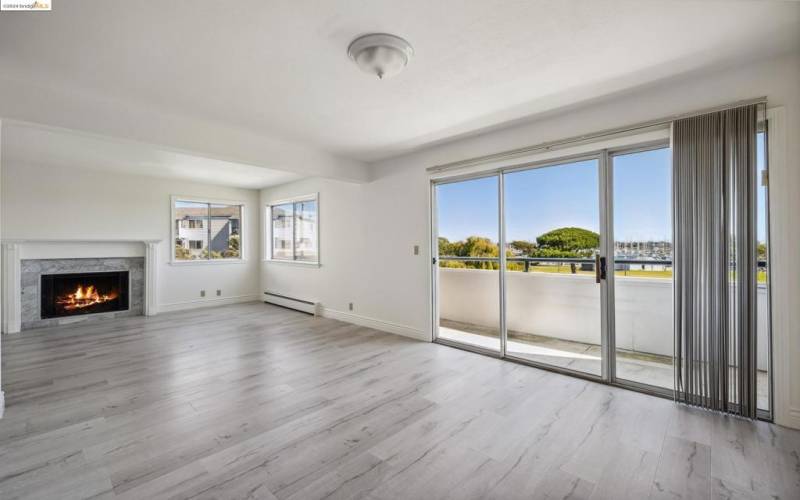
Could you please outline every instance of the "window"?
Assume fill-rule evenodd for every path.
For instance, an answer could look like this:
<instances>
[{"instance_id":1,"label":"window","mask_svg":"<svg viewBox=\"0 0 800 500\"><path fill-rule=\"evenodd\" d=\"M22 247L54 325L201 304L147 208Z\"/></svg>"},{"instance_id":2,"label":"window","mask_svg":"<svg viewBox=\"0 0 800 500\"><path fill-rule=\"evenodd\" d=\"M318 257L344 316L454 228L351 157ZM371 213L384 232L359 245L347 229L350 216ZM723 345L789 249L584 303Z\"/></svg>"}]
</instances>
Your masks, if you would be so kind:
<instances>
[{"instance_id":1,"label":"window","mask_svg":"<svg viewBox=\"0 0 800 500\"><path fill-rule=\"evenodd\" d=\"M267 219L270 225L268 243L268 260L291 261L307 263L318 263L319 259L318 242L318 202L317 195L311 195L290 200L273 203L267 206Z\"/></svg>"},{"instance_id":2,"label":"window","mask_svg":"<svg viewBox=\"0 0 800 500\"><path fill-rule=\"evenodd\" d=\"M294 228L293 203L272 206L272 259L293 260L293 250L292 245Z\"/></svg>"},{"instance_id":3,"label":"window","mask_svg":"<svg viewBox=\"0 0 800 500\"><path fill-rule=\"evenodd\" d=\"M187 261L242 260L242 226L243 204L234 202L222 202L190 200L173 197L174 241L174 261L180 262Z\"/></svg>"},{"instance_id":4,"label":"window","mask_svg":"<svg viewBox=\"0 0 800 500\"><path fill-rule=\"evenodd\" d=\"M203 229L203 220L199 219L188 219L180 221L181 227L185 229Z\"/></svg>"}]
</instances>

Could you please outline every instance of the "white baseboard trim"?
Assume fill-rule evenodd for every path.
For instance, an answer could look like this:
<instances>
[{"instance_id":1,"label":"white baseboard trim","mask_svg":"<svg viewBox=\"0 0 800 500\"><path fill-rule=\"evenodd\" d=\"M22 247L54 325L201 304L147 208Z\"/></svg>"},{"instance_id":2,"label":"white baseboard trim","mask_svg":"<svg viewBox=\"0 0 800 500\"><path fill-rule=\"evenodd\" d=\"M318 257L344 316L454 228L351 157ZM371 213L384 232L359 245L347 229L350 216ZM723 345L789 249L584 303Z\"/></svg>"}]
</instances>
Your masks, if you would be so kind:
<instances>
[{"instance_id":1,"label":"white baseboard trim","mask_svg":"<svg viewBox=\"0 0 800 500\"><path fill-rule=\"evenodd\" d=\"M423 330L418 329L404 325L376 319L348 312L340 311L322 307L322 317L334 319L386 332L427 342L431 341L428 333Z\"/></svg>"},{"instance_id":2,"label":"white baseboard trim","mask_svg":"<svg viewBox=\"0 0 800 500\"><path fill-rule=\"evenodd\" d=\"M195 300L162 304L159 304L158 311L160 313L170 312L208 307L213 307L248 302L260 301L262 297L258 294L252 294L250 295L244 295L228 297L218 297L202 298Z\"/></svg>"}]
</instances>

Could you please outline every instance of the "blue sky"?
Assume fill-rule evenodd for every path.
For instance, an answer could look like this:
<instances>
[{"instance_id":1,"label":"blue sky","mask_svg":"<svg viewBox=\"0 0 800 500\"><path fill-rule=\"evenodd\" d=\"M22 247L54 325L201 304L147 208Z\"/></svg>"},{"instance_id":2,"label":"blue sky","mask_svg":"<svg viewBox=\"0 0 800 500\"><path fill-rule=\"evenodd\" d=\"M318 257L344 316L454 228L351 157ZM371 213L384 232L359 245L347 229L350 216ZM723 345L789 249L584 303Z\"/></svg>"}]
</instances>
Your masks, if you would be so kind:
<instances>
[{"instance_id":1,"label":"blue sky","mask_svg":"<svg viewBox=\"0 0 800 500\"><path fill-rule=\"evenodd\" d=\"M573 226L598 231L599 225L597 161L591 160L552 167L540 168L505 174L505 192L507 242L519 239L533 241L538 236L557 227ZM614 159L614 219L615 241L671 240L671 169L669 148L619 156ZM498 241L498 182L496 177L490 177L437 186L437 198L439 235L454 241L462 240L471 235L485 236ZM759 220L758 239L764 241L764 189L759 188L758 206ZM758 169L763 167L763 143L758 141Z\"/></svg>"},{"instance_id":2,"label":"blue sky","mask_svg":"<svg viewBox=\"0 0 800 500\"><path fill-rule=\"evenodd\" d=\"M505 178L506 227L508 241L519 240L533 241L539 235L560 227L579 227L599 232L598 184L597 161L592 160L551 167L533 169L507 174Z\"/></svg>"},{"instance_id":3,"label":"blue sky","mask_svg":"<svg viewBox=\"0 0 800 500\"><path fill-rule=\"evenodd\" d=\"M671 241L671 157L669 148L617 156L614 160L614 228L616 241L644 241L648 240Z\"/></svg>"}]
</instances>

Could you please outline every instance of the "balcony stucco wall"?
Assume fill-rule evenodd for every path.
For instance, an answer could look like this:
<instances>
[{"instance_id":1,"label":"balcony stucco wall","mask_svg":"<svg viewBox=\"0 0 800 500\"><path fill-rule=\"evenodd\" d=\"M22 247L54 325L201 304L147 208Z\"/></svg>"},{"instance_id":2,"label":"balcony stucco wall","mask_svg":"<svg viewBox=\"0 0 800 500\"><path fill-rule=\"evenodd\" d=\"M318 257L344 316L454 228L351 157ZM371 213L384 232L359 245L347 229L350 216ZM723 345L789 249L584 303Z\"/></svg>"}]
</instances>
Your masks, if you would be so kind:
<instances>
[{"instance_id":1,"label":"balcony stucco wall","mask_svg":"<svg viewBox=\"0 0 800 500\"><path fill-rule=\"evenodd\" d=\"M591 275L510 272L506 274L507 329L566 340L594 344L600 344L600 287ZM615 323L617 346L621 349L669 356L673 355L673 308L672 284L670 280L627 277L616 276L615 281ZM439 310L441 318L497 328L499 323L499 271L441 268L439 274ZM758 286L758 347L759 369L768 368L767 331L767 287Z\"/></svg>"}]
</instances>

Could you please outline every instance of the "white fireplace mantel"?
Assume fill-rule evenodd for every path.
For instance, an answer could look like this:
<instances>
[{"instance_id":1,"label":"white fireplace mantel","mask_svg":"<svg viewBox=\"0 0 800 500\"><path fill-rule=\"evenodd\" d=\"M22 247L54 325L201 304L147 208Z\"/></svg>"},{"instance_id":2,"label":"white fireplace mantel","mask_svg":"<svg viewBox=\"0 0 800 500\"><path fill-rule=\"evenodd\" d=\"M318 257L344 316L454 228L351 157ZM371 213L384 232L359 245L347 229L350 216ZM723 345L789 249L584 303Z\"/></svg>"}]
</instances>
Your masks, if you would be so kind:
<instances>
[{"instance_id":1,"label":"white fireplace mantel","mask_svg":"<svg viewBox=\"0 0 800 500\"><path fill-rule=\"evenodd\" d=\"M2 333L18 333L21 329L21 284L20 263L22 259L33 258L41 259L48 258L98 258L143 256L145 260L144 307L144 314L151 317L157 313L158 244L162 241L158 239L139 239L122 238L118 239L2 239Z\"/></svg>"}]
</instances>

